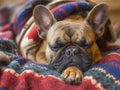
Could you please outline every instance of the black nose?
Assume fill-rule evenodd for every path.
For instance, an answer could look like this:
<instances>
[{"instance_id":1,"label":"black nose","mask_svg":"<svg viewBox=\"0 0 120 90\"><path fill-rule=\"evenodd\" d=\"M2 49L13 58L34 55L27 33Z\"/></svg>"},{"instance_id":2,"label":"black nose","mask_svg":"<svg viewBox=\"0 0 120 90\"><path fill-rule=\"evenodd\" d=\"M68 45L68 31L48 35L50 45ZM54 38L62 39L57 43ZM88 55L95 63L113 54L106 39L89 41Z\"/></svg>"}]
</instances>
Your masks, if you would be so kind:
<instances>
[{"instance_id":1,"label":"black nose","mask_svg":"<svg viewBox=\"0 0 120 90\"><path fill-rule=\"evenodd\" d=\"M71 48L66 49L65 54L67 57L74 56L78 54L79 53L79 49L75 47L71 47Z\"/></svg>"}]
</instances>

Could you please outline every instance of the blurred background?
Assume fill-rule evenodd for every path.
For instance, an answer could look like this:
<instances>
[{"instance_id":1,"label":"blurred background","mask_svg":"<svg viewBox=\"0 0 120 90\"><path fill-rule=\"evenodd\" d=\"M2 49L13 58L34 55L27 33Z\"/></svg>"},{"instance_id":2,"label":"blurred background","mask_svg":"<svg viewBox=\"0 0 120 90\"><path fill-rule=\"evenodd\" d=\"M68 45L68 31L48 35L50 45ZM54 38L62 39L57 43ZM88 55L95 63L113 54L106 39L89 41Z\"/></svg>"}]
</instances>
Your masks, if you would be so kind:
<instances>
[{"instance_id":1,"label":"blurred background","mask_svg":"<svg viewBox=\"0 0 120 90\"><path fill-rule=\"evenodd\" d=\"M109 5L110 11L110 16L113 22L117 22L120 23L120 0L94 0L99 3L101 2L105 2Z\"/></svg>"},{"instance_id":2,"label":"blurred background","mask_svg":"<svg viewBox=\"0 0 120 90\"><path fill-rule=\"evenodd\" d=\"M106 2L109 6L110 10L110 16L113 22L117 22L120 23L120 0L93 0L96 1L98 3L102 2ZM29 0L0 0L0 7L3 5L13 6L17 8L18 7L27 1Z\"/></svg>"}]
</instances>

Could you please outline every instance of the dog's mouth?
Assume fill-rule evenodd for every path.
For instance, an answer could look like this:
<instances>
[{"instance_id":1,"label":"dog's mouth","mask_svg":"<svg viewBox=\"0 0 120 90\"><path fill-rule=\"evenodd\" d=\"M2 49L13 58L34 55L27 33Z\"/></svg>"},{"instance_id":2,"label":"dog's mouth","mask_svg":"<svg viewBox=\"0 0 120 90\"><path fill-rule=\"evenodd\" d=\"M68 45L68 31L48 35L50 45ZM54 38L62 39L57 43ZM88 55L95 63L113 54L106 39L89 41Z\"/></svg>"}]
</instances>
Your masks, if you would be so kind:
<instances>
[{"instance_id":1,"label":"dog's mouth","mask_svg":"<svg viewBox=\"0 0 120 90\"><path fill-rule=\"evenodd\" d=\"M58 71L59 73L63 73L61 72L67 68L67 67L72 66L76 66L77 67L84 72L85 71L89 69L92 64L92 60L90 59L85 51L86 50L84 50L81 48L77 46L66 46L68 47L64 48L59 52L57 54L54 60L51 60L51 62L49 64L51 68L52 69Z\"/></svg>"}]
</instances>

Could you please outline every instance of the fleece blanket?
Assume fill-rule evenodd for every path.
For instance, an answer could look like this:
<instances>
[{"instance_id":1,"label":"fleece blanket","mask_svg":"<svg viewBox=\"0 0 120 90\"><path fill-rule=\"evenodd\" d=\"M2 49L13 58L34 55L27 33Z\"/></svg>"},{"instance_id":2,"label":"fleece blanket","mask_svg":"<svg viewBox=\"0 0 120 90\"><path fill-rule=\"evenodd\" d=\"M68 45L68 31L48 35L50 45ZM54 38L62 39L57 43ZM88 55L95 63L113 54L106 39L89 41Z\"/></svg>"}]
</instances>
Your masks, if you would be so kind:
<instances>
[{"instance_id":1,"label":"fleece blanket","mask_svg":"<svg viewBox=\"0 0 120 90\"><path fill-rule=\"evenodd\" d=\"M0 39L0 64L0 90L120 90L120 56L119 51L120 49L118 45L116 45L111 48L107 48L107 51L113 51L116 53L110 53L104 57L102 59L99 63L93 66L87 71L84 73L84 77L83 79L79 85L70 85L65 83L62 79L59 73L50 69L48 65L40 64L39 64L35 62L31 59L23 57L20 55L18 47L15 43L14 41L10 40L12 38L4 37ZM22 17L19 15L24 15L26 16L24 10L25 11L29 8L31 11L33 8L33 4L38 0L33 1L31 0L23 6L21 12L17 17L16 15L16 20L15 24L19 27L20 24L20 26L15 33L18 32L18 35L21 31L21 27L24 27L24 25L30 17L28 16L26 20L25 18L27 17ZM85 2L86 3L77 3L73 2L66 5L68 5L73 6L77 4L78 6L84 5L88 7L87 10L88 10L94 6L90 4ZM38 36L34 37L34 35L30 34L29 33L29 37L31 37L35 43L36 42L41 41L41 39L36 39L34 38L39 38ZM57 7L53 9L53 11L56 15L57 16L58 14L56 13L61 13L59 10L61 11L61 7ZM33 34L37 35L35 31L37 30L35 29L33 29L34 33ZM59 20L65 18L60 16L61 17L57 19ZM64 15L69 15L69 13L62 13ZM85 13L79 13L84 16L85 16ZM58 12L55 13L56 9L57 9ZM85 7L83 6L80 8ZM21 20L21 21L19 20L20 18ZM120 29L116 29L119 30L120 30Z\"/></svg>"}]
</instances>

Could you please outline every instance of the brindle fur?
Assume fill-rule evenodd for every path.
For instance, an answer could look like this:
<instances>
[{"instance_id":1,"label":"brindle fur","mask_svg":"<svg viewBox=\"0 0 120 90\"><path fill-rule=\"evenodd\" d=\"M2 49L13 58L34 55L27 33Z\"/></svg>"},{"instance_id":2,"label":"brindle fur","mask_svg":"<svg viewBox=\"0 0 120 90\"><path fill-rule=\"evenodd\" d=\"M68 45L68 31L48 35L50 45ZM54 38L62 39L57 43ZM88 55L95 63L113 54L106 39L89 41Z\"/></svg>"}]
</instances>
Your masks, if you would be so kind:
<instances>
[{"instance_id":1,"label":"brindle fur","mask_svg":"<svg viewBox=\"0 0 120 90\"><path fill-rule=\"evenodd\" d=\"M88 58L92 59L92 62L95 63L99 61L102 58L100 50L96 42L96 40L102 37L104 33L105 25L108 19L108 8L106 4L102 3L94 7L90 12L87 17L88 18L84 18L79 15L75 14L69 16L65 19L62 21L57 22L56 20L50 11L44 6L40 5L36 6L33 12L33 16L36 23L39 27L40 29L39 33L40 37L44 39L44 41L37 53L36 56L36 58L37 62L46 64L50 64L51 62L55 62L56 58L57 57L58 57L60 53L64 52L65 48L70 45L72 46L72 45L76 46L85 53ZM76 84L80 83L83 76L83 71L79 68L74 65L75 66L70 66L65 68L65 70L63 70L61 75L63 78L67 83ZM59 46L57 45L61 45L58 49L54 50L50 48L54 47ZM74 48L72 49L73 51L74 49ZM84 60L84 58L81 59ZM68 48L70 49L72 48Z\"/></svg>"}]
</instances>

